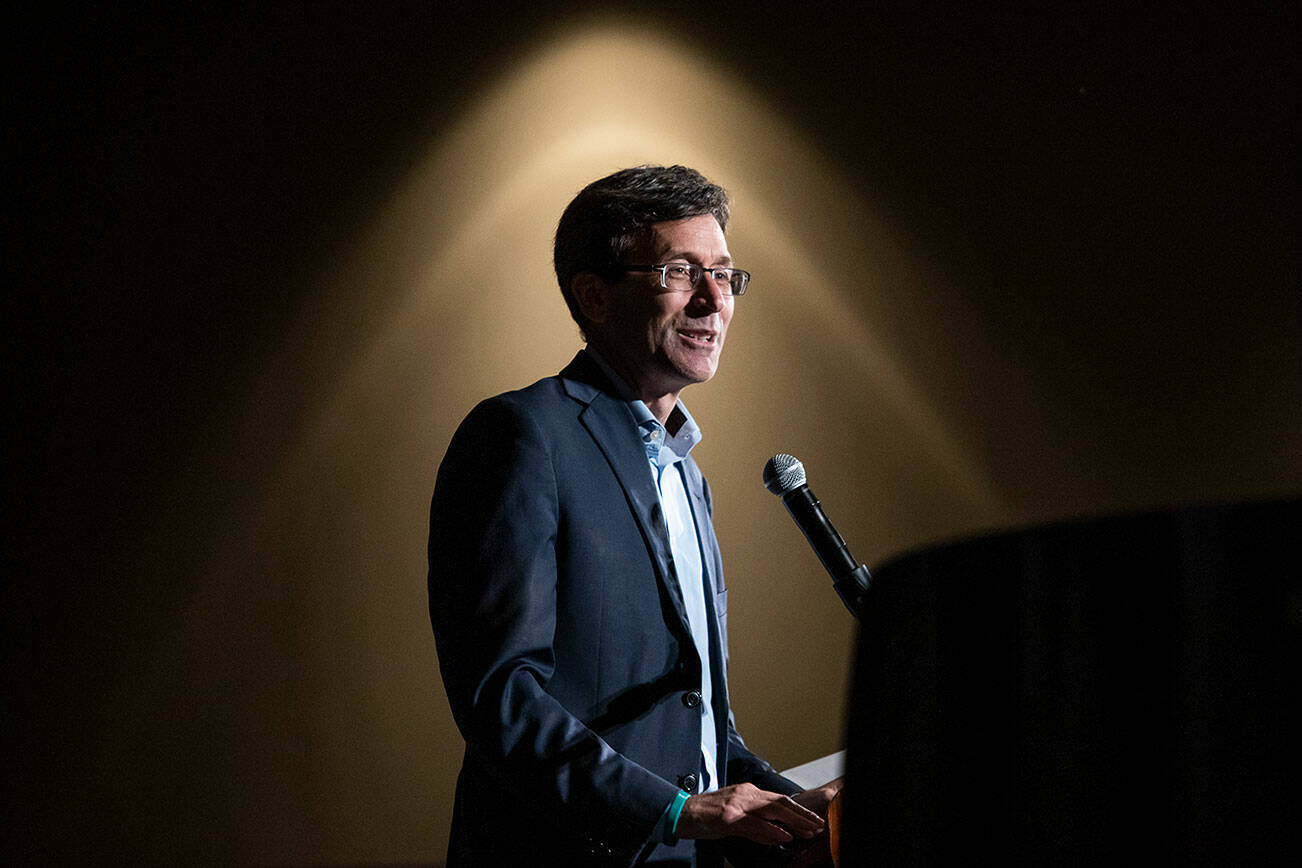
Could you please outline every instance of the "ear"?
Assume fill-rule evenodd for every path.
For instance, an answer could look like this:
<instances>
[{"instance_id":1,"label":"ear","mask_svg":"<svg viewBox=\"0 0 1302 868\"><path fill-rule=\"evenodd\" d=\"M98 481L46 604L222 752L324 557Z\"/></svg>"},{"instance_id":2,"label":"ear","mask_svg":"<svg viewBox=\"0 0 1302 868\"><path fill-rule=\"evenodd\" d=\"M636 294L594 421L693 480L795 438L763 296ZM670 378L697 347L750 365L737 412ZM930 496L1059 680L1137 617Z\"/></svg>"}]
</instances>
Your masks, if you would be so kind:
<instances>
[{"instance_id":1,"label":"ear","mask_svg":"<svg viewBox=\"0 0 1302 868\"><path fill-rule=\"evenodd\" d=\"M591 272L580 272L571 279L571 292L581 311L590 323L599 324L605 321L609 306L609 285L597 275Z\"/></svg>"}]
</instances>

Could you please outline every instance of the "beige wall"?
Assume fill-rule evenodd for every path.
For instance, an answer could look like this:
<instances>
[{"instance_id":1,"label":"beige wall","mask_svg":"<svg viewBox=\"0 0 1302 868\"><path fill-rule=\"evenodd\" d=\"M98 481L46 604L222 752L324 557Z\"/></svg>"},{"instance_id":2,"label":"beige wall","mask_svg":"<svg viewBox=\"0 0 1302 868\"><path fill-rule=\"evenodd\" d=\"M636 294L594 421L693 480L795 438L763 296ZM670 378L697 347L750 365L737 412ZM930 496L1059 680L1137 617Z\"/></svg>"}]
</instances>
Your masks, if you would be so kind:
<instances>
[{"instance_id":1,"label":"beige wall","mask_svg":"<svg viewBox=\"0 0 1302 868\"><path fill-rule=\"evenodd\" d=\"M1120 140L1096 131L1074 152L1071 135L1003 131L1004 139L974 143L919 119L902 133L939 149L911 155L912 176L872 162L891 107L865 94L895 84L860 81L865 92L828 96L829 79L808 81L825 107L845 99L866 140L856 146L834 113L812 126L784 92L761 86L771 73L703 57L700 47L644 20L556 25L515 41L473 85L441 68L457 99L434 77L403 104L432 114L379 185L346 205L349 215L270 271L227 267L276 297L274 327L260 330L227 310L212 326L232 329L198 382L172 371L146 372L176 386L185 426L162 441L95 442L95 427L146 433L152 425L78 416L86 442L113 458L87 509L102 525L60 528L58 504L39 509L33 551L61 567L36 598L49 627L25 632L23 697L38 708L28 728L30 836L47 854L284 863L418 862L442 859L461 745L442 693L426 609L424 543L433 476L454 427L479 398L556 372L581 345L549 275L549 238L563 204L587 181L628 163L685 162L734 192L733 255L756 276L739 306L718 377L683 396L706 431L698 458L712 484L729 583L734 711L751 745L784 767L839 749L854 626L784 509L759 483L763 462L780 450L803 458L816 494L858 557L869 562L955 536L1081 514L1296 491L1302 480L1298 312L1287 219L1253 194L1256 184L1293 182L1272 141L1247 154L1191 145L1174 168L1158 152L1176 138ZM977 223L963 195L995 189L1001 172L1010 185L988 203L1025 209ZM1054 167L1060 149L1114 169L1094 190L1078 166ZM131 419L169 412L155 400L142 409L125 379L112 403ZM969 88L966 67L912 88L914 94ZM924 167L944 160L969 186L946 192ZM780 23L752 24L751 40L782 45ZM255 132L266 119L255 112L238 123ZM1058 207L1081 191L1086 211ZM1171 212L1143 199L1169 195ZM105 281L130 306L129 287ZM174 322L144 309L138 321Z\"/></svg>"}]
</instances>

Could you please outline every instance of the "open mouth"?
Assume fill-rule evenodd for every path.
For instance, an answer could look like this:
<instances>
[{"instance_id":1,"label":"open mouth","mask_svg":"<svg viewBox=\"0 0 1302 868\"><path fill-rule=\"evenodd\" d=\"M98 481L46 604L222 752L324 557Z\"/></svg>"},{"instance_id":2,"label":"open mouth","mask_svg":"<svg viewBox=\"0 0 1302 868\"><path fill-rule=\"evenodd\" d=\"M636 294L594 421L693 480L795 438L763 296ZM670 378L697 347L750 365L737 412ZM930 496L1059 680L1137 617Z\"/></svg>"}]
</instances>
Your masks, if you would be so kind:
<instances>
[{"instance_id":1,"label":"open mouth","mask_svg":"<svg viewBox=\"0 0 1302 868\"><path fill-rule=\"evenodd\" d=\"M702 330L678 330L679 335L686 339L688 342L706 346L712 345L716 342L717 336L714 332Z\"/></svg>"}]
</instances>

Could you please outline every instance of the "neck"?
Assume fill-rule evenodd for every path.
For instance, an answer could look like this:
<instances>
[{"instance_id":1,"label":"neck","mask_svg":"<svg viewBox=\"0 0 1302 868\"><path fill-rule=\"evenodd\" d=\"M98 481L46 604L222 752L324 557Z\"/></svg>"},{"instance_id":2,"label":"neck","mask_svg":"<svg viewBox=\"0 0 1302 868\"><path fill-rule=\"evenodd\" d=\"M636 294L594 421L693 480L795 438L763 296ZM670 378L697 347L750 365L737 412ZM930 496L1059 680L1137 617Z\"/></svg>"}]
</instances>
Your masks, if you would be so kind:
<instances>
[{"instance_id":1,"label":"neck","mask_svg":"<svg viewBox=\"0 0 1302 868\"><path fill-rule=\"evenodd\" d=\"M653 399L641 398L658 421L668 429L670 428L668 420L677 403L679 393L672 393ZM677 430L670 430L670 435L674 434Z\"/></svg>"},{"instance_id":2,"label":"neck","mask_svg":"<svg viewBox=\"0 0 1302 868\"><path fill-rule=\"evenodd\" d=\"M613 352L594 341L589 341L589 348L596 351L609 366L623 381L634 397L642 401L657 420L668 428L668 419L676 405L681 389L669 391L665 386L656 384L645 378L637 376L637 367L628 363L622 356Z\"/></svg>"}]
</instances>

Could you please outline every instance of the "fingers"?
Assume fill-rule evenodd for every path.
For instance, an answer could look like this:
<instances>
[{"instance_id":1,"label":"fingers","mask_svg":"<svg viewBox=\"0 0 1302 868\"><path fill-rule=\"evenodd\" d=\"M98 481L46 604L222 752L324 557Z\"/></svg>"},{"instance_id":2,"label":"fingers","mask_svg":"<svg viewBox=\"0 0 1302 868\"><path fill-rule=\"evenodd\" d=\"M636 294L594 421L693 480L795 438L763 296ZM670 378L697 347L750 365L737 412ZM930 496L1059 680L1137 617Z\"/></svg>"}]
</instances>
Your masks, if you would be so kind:
<instances>
[{"instance_id":1,"label":"fingers","mask_svg":"<svg viewBox=\"0 0 1302 868\"><path fill-rule=\"evenodd\" d=\"M789 843L796 837L809 838L819 833L824 825L823 819L817 814L801 806L788 797L769 793L764 794L775 797L750 815L728 834L742 836L766 845L775 845Z\"/></svg>"},{"instance_id":2,"label":"fingers","mask_svg":"<svg viewBox=\"0 0 1302 868\"><path fill-rule=\"evenodd\" d=\"M818 814L779 794L761 790L750 784L742 784L690 797L684 805L679 824L679 836L686 838L718 838L728 836L742 836L766 845L788 843L795 837L809 838L821 831L825 822Z\"/></svg>"},{"instance_id":3,"label":"fingers","mask_svg":"<svg viewBox=\"0 0 1302 868\"><path fill-rule=\"evenodd\" d=\"M780 825L801 837L810 837L822 829L825 821L817 813L799 804L789 797L782 796L770 804L769 811L765 818Z\"/></svg>"},{"instance_id":4,"label":"fingers","mask_svg":"<svg viewBox=\"0 0 1302 868\"><path fill-rule=\"evenodd\" d=\"M797 803L817 813L822 817L826 818L829 805L841 788L841 778L817 788L806 790L790 797Z\"/></svg>"}]
</instances>

